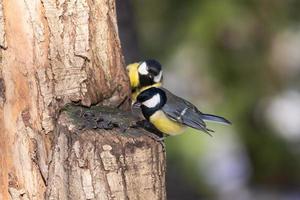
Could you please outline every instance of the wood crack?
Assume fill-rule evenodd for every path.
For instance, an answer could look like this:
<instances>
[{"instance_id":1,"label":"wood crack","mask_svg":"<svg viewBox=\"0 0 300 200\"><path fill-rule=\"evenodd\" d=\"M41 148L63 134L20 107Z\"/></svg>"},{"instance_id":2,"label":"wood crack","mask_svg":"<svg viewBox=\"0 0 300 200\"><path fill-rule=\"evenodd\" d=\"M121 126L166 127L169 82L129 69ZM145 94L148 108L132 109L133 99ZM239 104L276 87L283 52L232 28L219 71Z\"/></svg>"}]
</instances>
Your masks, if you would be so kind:
<instances>
[{"instance_id":1,"label":"wood crack","mask_svg":"<svg viewBox=\"0 0 300 200\"><path fill-rule=\"evenodd\" d=\"M126 161L125 157L127 156L125 150L125 148L123 148L122 151L122 158L120 155L117 160L118 162L118 164L121 170L121 174L123 187L123 190L125 197L126 200L129 200L128 191L128 189L126 179L125 172L127 169L126 165ZM119 136L117 137L120 143L123 147L125 146L122 142L122 141ZM123 162L122 164L121 157L123 161Z\"/></svg>"}]
</instances>

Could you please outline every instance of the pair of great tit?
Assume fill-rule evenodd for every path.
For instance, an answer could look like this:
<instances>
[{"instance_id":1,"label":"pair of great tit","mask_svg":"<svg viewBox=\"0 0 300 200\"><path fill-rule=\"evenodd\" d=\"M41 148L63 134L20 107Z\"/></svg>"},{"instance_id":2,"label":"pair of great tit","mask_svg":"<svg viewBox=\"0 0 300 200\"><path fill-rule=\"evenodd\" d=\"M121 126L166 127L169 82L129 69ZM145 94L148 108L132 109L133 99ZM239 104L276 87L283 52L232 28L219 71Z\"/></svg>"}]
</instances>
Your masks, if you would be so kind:
<instances>
[{"instance_id":1,"label":"pair of great tit","mask_svg":"<svg viewBox=\"0 0 300 200\"><path fill-rule=\"evenodd\" d=\"M208 134L213 131L207 127L205 121L211 121L226 124L231 124L231 122L224 118L219 116L209 114L205 114L201 112L190 102L173 94L162 86L163 77L161 64L155 60L151 59L137 63L134 63L127 66L127 71L129 76L132 93L132 101L134 107L140 107L143 115L151 124L164 134L171 135L177 135L183 132L187 126L203 131Z\"/></svg>"}]
</instances>

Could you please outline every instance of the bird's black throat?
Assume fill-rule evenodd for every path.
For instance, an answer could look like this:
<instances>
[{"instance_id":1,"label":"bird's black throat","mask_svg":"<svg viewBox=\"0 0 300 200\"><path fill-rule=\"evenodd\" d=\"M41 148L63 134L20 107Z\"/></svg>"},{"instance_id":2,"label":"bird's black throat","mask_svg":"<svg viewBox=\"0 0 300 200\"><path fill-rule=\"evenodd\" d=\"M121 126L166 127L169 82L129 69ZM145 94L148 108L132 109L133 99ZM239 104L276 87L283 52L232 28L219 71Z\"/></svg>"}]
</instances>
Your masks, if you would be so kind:
<instances>
[{"instance_id":1,"label":"bird's black throat","mask_svg":"<svg viewBox=\"0 0 300 200\"><path fill-rule=\"evenodd\" d=\"M144 105L141 105L141 109L144 116L148 121L150 120L150 116L154 114L159 108L159 106L153 107L154 108L149 108Z\"/></svg>"}]
</instances>

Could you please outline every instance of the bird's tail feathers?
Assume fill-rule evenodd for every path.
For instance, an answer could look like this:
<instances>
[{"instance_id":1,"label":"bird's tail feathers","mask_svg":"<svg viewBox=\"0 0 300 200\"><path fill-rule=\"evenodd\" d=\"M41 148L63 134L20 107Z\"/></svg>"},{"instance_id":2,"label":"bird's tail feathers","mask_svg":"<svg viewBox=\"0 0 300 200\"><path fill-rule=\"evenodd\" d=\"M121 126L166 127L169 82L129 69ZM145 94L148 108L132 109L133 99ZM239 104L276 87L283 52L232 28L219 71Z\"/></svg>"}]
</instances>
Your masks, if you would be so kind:
<instances>
[{"instance_id":1,"label":"bird's tail feathers","mask_svg":"<svg viewBox=\"0 0 300 200\"><path fill-rule=\"evenodd\" d=\"M230 122L230 121L222 117L214 115L208 114L202 114L202 119L206 121L211 121L224 124L227 125L233 124Z\"/></svg>"}]
</instances>

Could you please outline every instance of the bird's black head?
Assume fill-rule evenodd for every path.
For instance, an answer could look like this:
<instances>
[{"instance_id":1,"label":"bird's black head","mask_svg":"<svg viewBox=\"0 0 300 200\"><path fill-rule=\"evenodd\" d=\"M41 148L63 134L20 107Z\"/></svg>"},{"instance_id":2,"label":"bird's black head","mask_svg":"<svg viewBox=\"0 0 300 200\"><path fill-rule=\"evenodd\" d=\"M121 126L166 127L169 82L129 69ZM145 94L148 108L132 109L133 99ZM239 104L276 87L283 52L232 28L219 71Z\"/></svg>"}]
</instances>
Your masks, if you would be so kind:
<instances>
[{"instance_id":1,"label":"bird's black head","mask_svg":"<svg viewBox=\"0 0 300 200\"><path fill-rule=\"evenodd\" d=\"M159 75L159 74L162 70L161 64L157 61L153 59L149 59L145 61L148 67L148 69L149 73L154 75L155 76Z\"/></svg>"},{"instance_id":2,"label":"bird's black head","mask_svg":"<svg viewBox=\"0 0 300 200\"><path fill-rule=\"evenodd\" d=\"M145 90L138 95L136 103L141 105L141 107L144 117L147 119L155 112L160 109L164 106L167 100L166 93L161 89L156 87L152 87L150 88Z\"/></svg>"},{"instance_id":3,"label":"bird's black head","mask_svg":"<svg viewBox=\"0 0 300 200\"><path fill-rule=\"evenodd\" d=\"M148 59L147 61L141 62L138 68L139 77L140 85L143 87L153 85L153 84L162 82L163 77L162 74L162 69L161 64L157 61L153 59Z\"/></svg>"}]
</instances>

